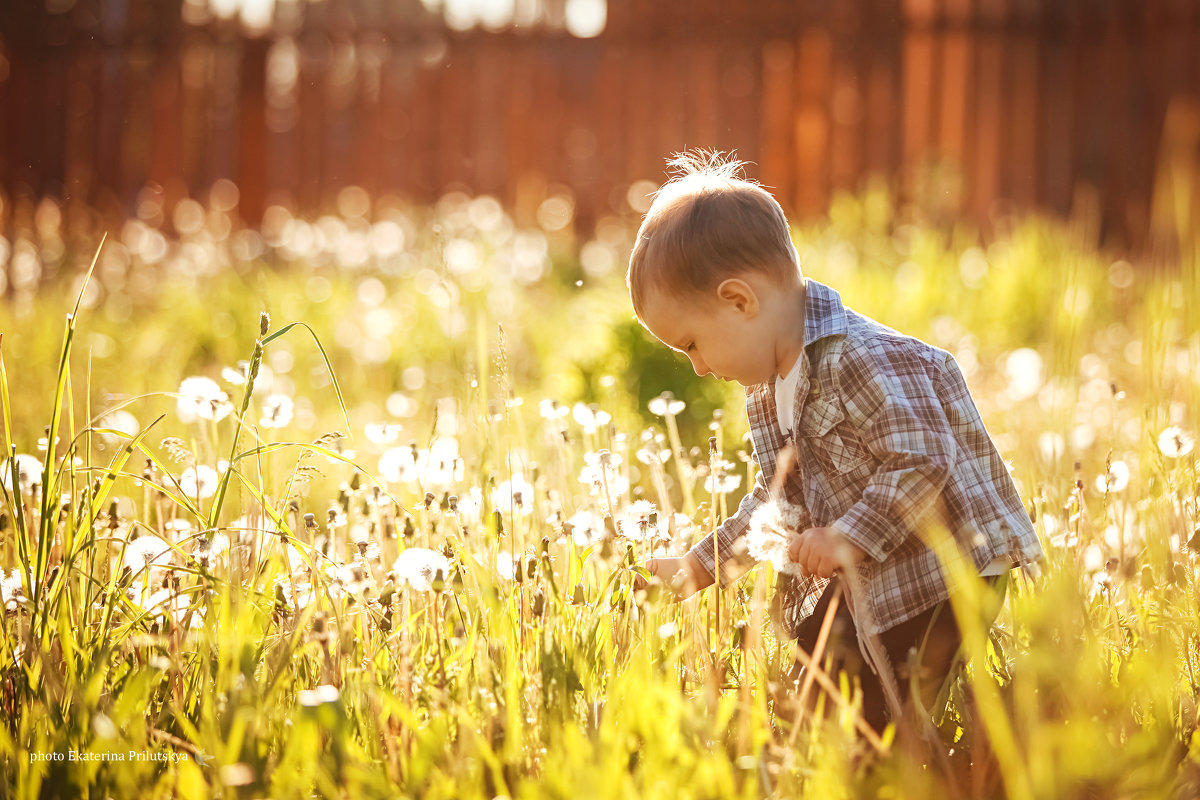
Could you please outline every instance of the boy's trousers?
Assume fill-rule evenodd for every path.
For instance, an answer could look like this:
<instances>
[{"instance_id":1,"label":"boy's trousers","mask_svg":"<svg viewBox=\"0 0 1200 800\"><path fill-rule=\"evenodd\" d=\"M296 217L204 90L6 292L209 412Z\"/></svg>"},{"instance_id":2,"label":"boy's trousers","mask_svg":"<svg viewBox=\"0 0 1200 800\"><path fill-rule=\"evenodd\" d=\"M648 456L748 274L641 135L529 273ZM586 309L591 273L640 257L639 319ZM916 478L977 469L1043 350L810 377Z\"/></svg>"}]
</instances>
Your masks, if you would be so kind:
<instances>
[{"instance_id":1,"label":"boy's trousers","mask_svg":"<svg viewBox=\"0 0 1200 800\"><path fill-rule=\"evenodd\" d=\"M890 663L883 668L891 669L907 714L912 714L911 697L910 651L914 649L919 653L918 689L923 707L934 714L940 711L933 707L947 678L961 666L960 653L962 637L949 601L944 601L923 613L879 634L879 641ZM878 677L864 659L859 643L854 620L846 600L846 592L842 591L821 662L833 661L828 674L836 680L839 671L845 671L853 686L856 676L861 684L863 694L862 717L877 732L882 733L891 717L883 688ZM839 589L839 577L835 576L827 586L812 615L805 620L798 631L797 642L807 653L812 653L830 602ZM983 625L985 630L991 626L1003 603L1009 575L985 576L991 595L985 602ZM797 661L794 677L802 676L802 669Z\"/></svg>"}]
</instances>

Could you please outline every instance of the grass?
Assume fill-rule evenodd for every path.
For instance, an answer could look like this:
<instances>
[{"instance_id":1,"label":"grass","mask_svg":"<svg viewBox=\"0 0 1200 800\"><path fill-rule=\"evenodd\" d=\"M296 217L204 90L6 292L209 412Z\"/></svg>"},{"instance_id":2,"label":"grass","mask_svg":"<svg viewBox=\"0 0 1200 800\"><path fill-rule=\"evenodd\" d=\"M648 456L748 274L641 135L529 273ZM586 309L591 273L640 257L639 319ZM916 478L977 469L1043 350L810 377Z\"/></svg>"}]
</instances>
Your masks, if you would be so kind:
<instances>
[{"instance_id":1,"label":"grass","mask_svg":"<svg viewBox=\"0 0 1200 800\"><path fill-rule=\"evenodd\" d=\"M892 742L855 737L855 692L832 676L811 688L826 715L798 714L783 677L795 658L765 614L773 576L765 564L732 588L678 604L631 589L647 556L684 550L735 504L750 480L740 397L699 381L631 322L618 266L629 229L605 226L584 269L564 233L518 232L489 200L454 197L433 210L378 207L372 216L298 221L277 212L262 231L227 234L212 208L178 237L134 221L102 247L43 206L14 211L13 259L44 256L37 284L12 285L0 317L0 363L6 463L0 562L5 577L0 662L0 781L11 797L473 797L788 796L1189 797L1200 787L1194 744L1200 655L1196 450L1200 333L1190 312L1200 258L1162 272L1114 261L1074 230L1030 217L980 247L974 233L900 222L881 194L839 198L826 223L794 232L808 274L837 288L848 305L954 352L1039 528L1048 556L1039 576L1017 576L998 624L952 692L940 730L948 757L925 768ZM687 404L675 414L655 416L648 401L668 388ZM741 478L708 484L712 469Z\"/></svg>"}]
</instances>

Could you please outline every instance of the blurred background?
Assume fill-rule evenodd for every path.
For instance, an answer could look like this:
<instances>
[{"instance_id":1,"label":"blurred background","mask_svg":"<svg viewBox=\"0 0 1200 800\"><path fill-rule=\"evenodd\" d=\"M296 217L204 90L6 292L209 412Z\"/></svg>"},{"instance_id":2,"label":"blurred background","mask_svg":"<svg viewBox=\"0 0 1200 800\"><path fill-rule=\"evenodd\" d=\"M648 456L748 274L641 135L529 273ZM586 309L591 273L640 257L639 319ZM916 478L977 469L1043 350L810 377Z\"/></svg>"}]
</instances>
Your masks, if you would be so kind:
<instances>
[{"instance_id":1,"label":"blurred background","mask_svg":"<svg viewBox=\"0 0 1200 800\"><path fill-rule=\"evenodd\" d=\"M622 279L633 234L672 153L694 146L736 151L792 218L806 272L840 286L851 305L985 365L1012 349L1059 341L1069 325L1048 312L1084 273L1102 283L1070 312L1093 313L1146 269L1176 269L1200 218L1200 5L1191 0L867 0L737 3L654 0L18 0L0 15L0 313L6 356L27 366L16 418L40 425L19 406L52 386L62 324L103 233L109 236L86 296L90 397L101 408L116 398L172 390L189 373L213 375L247 357L262 311L312 324L355 400L358 421L425 412L441 397L464 395L504 358L515 385L537 398L608 403L646 416L647 400L670 388L692 402L697 437L715 408L740 404L740 392L697 381L684 361L648 339L632 319ZM325 402L305 399L330 385L324 362L311 347L277 351L266 390L297 398L299 425L312 426ZM1021 219L1063 228L1068 236L1025 247L1014 231ZM937 316L949 310L965 334L938 337ZM1080 351L1069 348L1046 369L1072 371ZM1000 320L983 300L1003 295L1013 302ZM984 338L964 355L962 336ZM1048 268L1068 283L1041 281Z\"/></svg>"},{"instance_id":2,"label":"blurred background","mask_svg":"<svg viewBox=\"0 0 1200 800\"><path fill-rule=\"evenodd\" d=\"M1177 225L1169 195L1195 192L1200 138L1200 7L1192 0L768 0L752 3L661 0L13 0L0 19L0 184L8 194L84 202L109 214L152 217L187 197L204 197L219 180L234 183L240 220L256 226L273 204L309 214L329 209L345 186L430 203L453 189L497 197L522 225L571 226L588 237L607 217L644 209L646 190L662 181L665 156L688 146L736 149L799 221L824 215L836 191L858 191L872 175L887 180L898 196L946 219L961 214L984 225L1012 208L1088 214L1117 247L1142 248Z\"/></svg>"}]
</instances>

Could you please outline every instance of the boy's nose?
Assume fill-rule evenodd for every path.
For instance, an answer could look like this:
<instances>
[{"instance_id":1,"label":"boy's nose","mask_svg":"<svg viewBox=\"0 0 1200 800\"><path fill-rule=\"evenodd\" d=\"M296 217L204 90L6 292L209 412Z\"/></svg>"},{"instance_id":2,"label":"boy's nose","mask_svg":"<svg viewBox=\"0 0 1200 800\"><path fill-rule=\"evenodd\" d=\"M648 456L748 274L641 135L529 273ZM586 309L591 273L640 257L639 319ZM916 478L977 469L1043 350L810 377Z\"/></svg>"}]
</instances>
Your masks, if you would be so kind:
<instances>
[{"instance_id":1,"label":"boy's nose","mask_svg":"<svg viewBox=\"0 0 1200 800\"><path fill-rule=\"evenodd\" d=\"M697 356L693 357L689 355L689 359L697 376L702 377L708 374L710 370L702 359Z\"/></svg>"}]
</instances>

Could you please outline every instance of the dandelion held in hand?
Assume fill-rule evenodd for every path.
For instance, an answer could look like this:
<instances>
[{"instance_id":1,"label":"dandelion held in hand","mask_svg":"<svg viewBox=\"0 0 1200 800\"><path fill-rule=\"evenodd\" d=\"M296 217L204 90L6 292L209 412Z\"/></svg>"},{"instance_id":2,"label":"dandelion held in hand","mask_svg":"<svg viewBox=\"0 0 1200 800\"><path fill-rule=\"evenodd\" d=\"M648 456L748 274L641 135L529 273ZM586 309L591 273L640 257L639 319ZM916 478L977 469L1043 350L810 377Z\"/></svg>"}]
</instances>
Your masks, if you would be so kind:
<instances>
[{"instance_id":1,"label":"dandelion held in hand","mask_svg":"<svg viewBox=\"0 0 1200 800\"><path fill-rule=\"evenodd\" d=\"M802 575L800 564L789 560L789 546L800 537L798 529L803 520L803 512L801 508L783 501L772 501L763 504L751 517L750 526L745 538L747 554L757 562L770 562L777 571L783 574Z\"/></svg>"}]
</instances>

